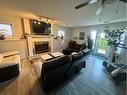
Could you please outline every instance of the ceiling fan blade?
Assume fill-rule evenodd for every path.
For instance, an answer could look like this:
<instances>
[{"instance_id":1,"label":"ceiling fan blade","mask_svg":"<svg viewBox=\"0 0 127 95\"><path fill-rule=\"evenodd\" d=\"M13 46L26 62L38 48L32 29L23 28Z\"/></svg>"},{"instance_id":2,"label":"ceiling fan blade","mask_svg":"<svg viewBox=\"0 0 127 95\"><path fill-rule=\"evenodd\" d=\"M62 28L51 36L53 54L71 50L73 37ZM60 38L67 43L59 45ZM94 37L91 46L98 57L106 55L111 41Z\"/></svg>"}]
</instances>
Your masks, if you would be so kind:
<instances>
[{"instance_id":1,"label":"ceiling fan blade","mask_svg":"<svg viewBox=\"0 0 127 95\"><path fill-rule=\"evenodd\" d=\"M99 0L90 0L86 2L76 6L75 5L75 9L78 9L83 7L89 4L92 4L98 1Z\"/></svg>"},{"instance_id":2,"label":"ceiling fan blade","mask_svg":"<svg viewBox=\"0 0 127 95\"><path fill-rule=\"evenodd\" d=\"M127 3L127 0L119 0L126 3Z\"/></svg>"}]
</instances>

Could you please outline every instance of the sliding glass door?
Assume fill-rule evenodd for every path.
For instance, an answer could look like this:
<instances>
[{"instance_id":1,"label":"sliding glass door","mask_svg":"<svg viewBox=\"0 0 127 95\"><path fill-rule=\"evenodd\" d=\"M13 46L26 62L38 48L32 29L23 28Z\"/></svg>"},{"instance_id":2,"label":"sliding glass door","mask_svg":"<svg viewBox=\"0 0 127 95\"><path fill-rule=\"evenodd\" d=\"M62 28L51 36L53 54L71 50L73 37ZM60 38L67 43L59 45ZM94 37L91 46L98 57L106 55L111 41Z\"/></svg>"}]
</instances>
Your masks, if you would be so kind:
<instances>
[{"instance_id":1,"label":"sliding glass door","mask_svg":"<svg viewBox=\"0 0 127 95\"><path fill-rule=\"evenodd\" d=\"M102 33L98 33L98 37L97 46L97 53L102 54L106 55L104 54L106 54L107 46L107 42L105 37L105 33L103 31Z\"/></svg>"},{"instance_id":2,"label":"sliding glass door","mask_svg":"<svg viewBox=\"0 0 127 95\"><path fill-rule=\"evenodd\" d=\"M91 34L90 34L93 41L93 50L94 54L106 55L107 53L107 42L105 37L105 33L103 32L91 31Z\"/></svg>"}]
</instances>

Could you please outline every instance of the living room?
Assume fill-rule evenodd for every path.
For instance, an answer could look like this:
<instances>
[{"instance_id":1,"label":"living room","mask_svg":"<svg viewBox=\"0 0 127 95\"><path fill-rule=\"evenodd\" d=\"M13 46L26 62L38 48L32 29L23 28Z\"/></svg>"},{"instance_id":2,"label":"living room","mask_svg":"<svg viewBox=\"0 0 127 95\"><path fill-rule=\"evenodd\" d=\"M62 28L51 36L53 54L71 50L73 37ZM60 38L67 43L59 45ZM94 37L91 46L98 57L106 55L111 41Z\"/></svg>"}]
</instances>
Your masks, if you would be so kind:
<instances>
[{"instance_id":1,"label":"living room","mask_svg":"<svg viewBox=\"0 0 127 95\"><path fill-rule=\"evenodd\" d=\"M1 1L0 6L0 63L5 63L0 66L2 68L1 72L4 71L3 67L8 67L14 66L15 70L9 70L10 74L16 72L13 78L9 79L8 78L5 73L1 73L0 74L4 78L1 78L0 91L0 95L30 95L28 94L37 95L43 95L47 94L52 95L66 94L71 95L108 95L106 94L115 95L126 95L126 79L118 81L117 79L121 78L121 75L117 78L113 79L113 77L118 69L122 70L123 75L123 69L126 67L127 48L126 17L126 0L68 0L70 1L65 0L57 1L59 0L48 1L50 0L26 1L25 0L19 1L14 0L10 1L8 0L6 1ZM43 64L50 64L50 62L58 65L59 64L66 64L59 68L57 67L55 71L48 71L46 70L54 67ZM36 77L36 72L39 72L42 80L42 74L48 80L41 84L38 80L38 74ZM110 35L108 31L113 31L111 32L119 35L112 36L115 34ZM110 38L118 38L115 43ZM16 61L19 64L12 65L13 61L12 60ZM123 64L119 66L114 67L114 64ZM42 58L46 62L42 63ZM40 71L41 66L44 70ZM115 45L119 43L118 47ZM7 58L11 56L14 58ZM111 46L116 46L116 47L109 47ZM7 60L4 62L1 60ZM65 79L63 79L65 73ZM117 81L120 82L117 85ZM76 71L74 69L77 69L77 74ZM6 64L11 64L10 66ZM93 79L90 78L93 76ZM53 61L55 60L59 62ZM5 68L6 70L9 68ZM124 72L126 72L125 68ZM111 65L112 67L108 66ZM44 74L42 73L47 72ZM113 65L110 64L113 63Z\"/></svg>"}]
</instances>

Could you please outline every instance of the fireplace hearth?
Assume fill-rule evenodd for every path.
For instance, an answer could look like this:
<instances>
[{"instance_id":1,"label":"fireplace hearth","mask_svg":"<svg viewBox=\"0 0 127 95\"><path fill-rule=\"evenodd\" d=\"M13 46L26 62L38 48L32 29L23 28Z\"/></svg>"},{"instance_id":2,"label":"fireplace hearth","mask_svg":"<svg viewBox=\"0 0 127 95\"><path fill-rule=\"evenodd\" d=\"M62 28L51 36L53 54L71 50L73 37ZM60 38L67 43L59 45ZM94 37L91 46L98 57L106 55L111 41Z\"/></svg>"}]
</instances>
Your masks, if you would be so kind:
<instances>
[{"instance_id":1,"label":"fireplace hearth","mask_svg":"<svg viewBox=\"0 0 127 95\"><path fill-rule=\"evenodd\" d=\"M43 53L51 51L49 49L49 42L47 41L40 41L38 42L34 42L35 52L35 54Z\"/></svg>"}]
</instances>

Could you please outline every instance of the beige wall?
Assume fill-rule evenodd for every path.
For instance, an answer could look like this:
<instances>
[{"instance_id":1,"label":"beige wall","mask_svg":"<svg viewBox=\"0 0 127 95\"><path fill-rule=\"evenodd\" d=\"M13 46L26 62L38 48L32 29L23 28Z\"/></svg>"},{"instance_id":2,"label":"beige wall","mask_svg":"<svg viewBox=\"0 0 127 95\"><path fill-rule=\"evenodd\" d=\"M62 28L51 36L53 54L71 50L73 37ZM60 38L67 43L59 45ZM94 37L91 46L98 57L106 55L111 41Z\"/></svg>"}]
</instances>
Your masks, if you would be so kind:
<instances>
[{"instance_id":1,"label":"beige wall","mask_svg":"<svg viewBox=\"0 0 127 95\"><path fill-rule=\"evenodd\" d=\"M26 40L25 39L21 40L20 38L21 38L23 34L23 30L21 18L17 17L2 15L0 15L0 23L3 23L12 24L13 34L14 35L10 38L11 37L5 39L7 40L4 41L0 41L0 52L5 52L9 51L16 50L20 51L20 54L22 58L27 57L27 49Z\"/></svg>"},{"instance_id":2,"label":"beige wall","mask_svg":"<svg viewBox=\"0 0 127 95\"><path fill-rule=\"evenodd\" d=\"M17 17L10 16L4 15L0 15L0 23L12 24L13 36L12 37L13 39L17 39L21 38L21 37L23 33L22 25L21 18Z\"/></svg>"},{"instance_id":3,"label":"beige wall","mask_svg":"<svg viewBox=\"0 0 127 95\"><path fill-rule=\"evenodd\" d=\"M13 34L14 35L10 38L6 38L6 40L2 41L0 41L0 51L1 53L4 52L15 50L21 51L20 52L20 54L22 58L23 58L27 57L29 52L30 52L30 55L33 55L32 50L33 52L33 48L32 41L31 37L29 37L30 41L29 39L28 43L26 39L20 39L22 36L24 31L24 33L32 34L31 33L29 21L29 18L23 18L23 21L22 18L14 16L1 15L0 18L0 23L5 23L12 24ZM52 25L52 29L51 30L53 31L51 31L54 36L53 36L47 39L51 40L51 51L60 51L66 47L67 47L69 40L71 37L71 29L61 26L57 25ZM57 36L57 32L58 30L62 30L65 31L65 36L64 40L57 40L53 38L56 36ZM27 44L29 45L30 48L28 50ZM43 39L45 39L44 37Z\"/></svg>"},{"instance_id":4,"label":"beige wall","mask_svg":"<svg viewBox=\"0 0 127 95\"><path fill-rule=\"evenodd\" d=\"M28 53L27 54L27 49L26 40L22 39L24 40L17 40L7 41L9 40L5 41L7 40L3 41L0 41L0 53L1 53L14 50L21 52L20 53L21 58L23 58L27 57Z\"/></svg>"}]
</instances>

